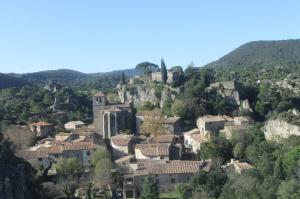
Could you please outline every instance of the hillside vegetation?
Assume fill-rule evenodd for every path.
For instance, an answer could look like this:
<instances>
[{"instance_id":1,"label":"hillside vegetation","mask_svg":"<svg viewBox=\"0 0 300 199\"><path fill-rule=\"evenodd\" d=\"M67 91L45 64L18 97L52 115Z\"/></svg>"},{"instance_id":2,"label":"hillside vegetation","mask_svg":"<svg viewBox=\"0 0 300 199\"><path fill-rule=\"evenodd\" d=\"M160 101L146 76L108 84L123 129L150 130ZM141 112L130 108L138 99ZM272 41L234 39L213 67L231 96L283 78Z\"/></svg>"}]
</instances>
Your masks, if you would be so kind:
<instances>
[{"instance_id":1,"label":"hillside vegetation","mask_svg":"<svg viewBox=\"0 0 300 199\"><path fill-rule=\"evenodd\" d=\"M6 74L4 74L0 73L0 89L6 88L9 87L17 87L22 86L28 84L28 83L25 79L19 78Z\"/></svg>"},{"instance_id":2,"label":"hillside vegetation","mask_svg":"<svg viewBox=\"0 0 300 199\"><path fill-rule=\"evenodd\" d=\"M226 67L230 67L235 69L252 66L259 66L263 67L270 66L291 66L300 65L300 40L282 40L278 41L256 41L247 43L239 47L226 55L222 57L218 60L207 65L207 67L216 68Z\"/></svg>"}]
</instances>

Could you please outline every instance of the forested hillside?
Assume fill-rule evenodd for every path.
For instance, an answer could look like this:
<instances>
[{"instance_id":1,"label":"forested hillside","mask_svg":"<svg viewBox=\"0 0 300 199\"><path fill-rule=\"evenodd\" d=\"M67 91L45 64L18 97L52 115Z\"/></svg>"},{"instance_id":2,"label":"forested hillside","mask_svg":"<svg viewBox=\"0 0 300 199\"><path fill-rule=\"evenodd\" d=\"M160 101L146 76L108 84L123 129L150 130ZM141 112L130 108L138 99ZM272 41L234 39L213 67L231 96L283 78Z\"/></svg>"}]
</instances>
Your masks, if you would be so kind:
<instances>
[{"instance_id":1,"label":"forested hillside","mask_svg":"<svg viewBox=\"0 0 300 199\"><path fill-rule=\"evenodd\" d=\"M9 75L0 73L0 89L1 89L9 87L17 87L22 86L28 83L25 79L19 78Z\"/></svg>"},{"instance_id":2,"label":"forested hillside","mask_svg":"<svg viewBox=\"0 0 300 199\"><path fill-rule=\"evenodd\" d=\"M300 65L300 40L283 40L279 41L256 41L247 43L239 47L226 55L222 57L218 60L207 65L207 67L218 68L224 67L228 67L236 69L253 66L258 66L262 67L271 66L291 66Z\"/></svg>"}]
</instances>

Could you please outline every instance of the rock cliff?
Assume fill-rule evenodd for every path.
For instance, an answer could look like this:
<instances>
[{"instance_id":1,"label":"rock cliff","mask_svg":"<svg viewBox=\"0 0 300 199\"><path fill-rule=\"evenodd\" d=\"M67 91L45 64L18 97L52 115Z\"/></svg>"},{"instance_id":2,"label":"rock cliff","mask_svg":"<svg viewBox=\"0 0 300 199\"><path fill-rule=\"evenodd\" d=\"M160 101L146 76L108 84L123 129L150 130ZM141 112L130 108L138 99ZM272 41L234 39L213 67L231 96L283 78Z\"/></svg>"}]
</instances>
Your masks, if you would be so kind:
<instances>
[{"instance_id":1,"label":"rock cliff","mask_svg":"<svg viewBox=\"0 0 300 199\"><path fill-rule=\"evenodd\" d=\"M300 136L300 126L294 125L287 122L279 119L274 119L276 120L269 120L265 125L263 128L264 134L265 132L266 139L271 140L277 140L281 138L287 138L291 135L295 135Z\"/></svg>"},{"instance_id":2,"label":"rock cliff","mask_svg":"<svg viewBox=\"0 0 300 199\"><path fill-rule=\"evenodd\" d=\"M120 98L123 102L127 100L129 101L133 101L135 107L139 107L144 104L143 103L147 101L154 105L162 107L164 102L167 98L171 98L173 100L175 99L176 95L180 93L180 89L178 88L173 88L169 86L165 85L145 84L140 84L138 85L118 85L118 93Z\"/></svg>"}]
</instances>

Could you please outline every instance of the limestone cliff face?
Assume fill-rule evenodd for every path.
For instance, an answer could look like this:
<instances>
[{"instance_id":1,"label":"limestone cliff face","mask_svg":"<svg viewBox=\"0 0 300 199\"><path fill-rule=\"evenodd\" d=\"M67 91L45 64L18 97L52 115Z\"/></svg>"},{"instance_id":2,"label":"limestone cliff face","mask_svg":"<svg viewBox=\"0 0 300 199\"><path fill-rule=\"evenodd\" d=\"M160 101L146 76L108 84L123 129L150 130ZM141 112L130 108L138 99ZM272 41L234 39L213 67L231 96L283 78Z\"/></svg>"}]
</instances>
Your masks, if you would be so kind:
<instances>
[{"instance_id":1,"label":"limestone cliff face","mask_svg":"<svg viewBox=\"0 0 300 199\"><path fill-rule=\"evenodd\" d=\"M213 83L206 89L210 90L213 89L217 89L217 90L221 96L225 98L228 101L234 104L239 105L240 105L240 95L239 97L240 84L235 81L226 81L222 82L219 82Z\"/></svg>"},{"instance_id":2,"label":"limestone cliff face","mask_svg":"<svg viewBox=\"0 0 300 199\"><path fill-rule=\"evenodd\" d=\"M264 133L265 133L266 139L271 140L276 140L280 138L287 138L291 135L295 135L300 136L300 126L290 124L285 121L277 119L273 120L269 120L268 123L267 121L263 129Z\"/></svg>"},{"instance_id":3,"label":"limestone cliff face","mask_svg":"<svg viewBox=\"0 0 300 199\"><path fill-rule=\"evenodd\" d=\"M172 98L170 99L174 100L176 96L180 91L181 90L177 88L173 88L166 85L160 90L158 91L155 87L144 84L139 84L141 85L135 85L130 87L130 88L126 87L126 85L122 86L118 86L118 93L120 97L121 101L132 100L135 107L139 107L144 104L143 103L147 101L151 103L152 104L162 107L164 102L167 98Z\"/></svg>"}]
</instances>

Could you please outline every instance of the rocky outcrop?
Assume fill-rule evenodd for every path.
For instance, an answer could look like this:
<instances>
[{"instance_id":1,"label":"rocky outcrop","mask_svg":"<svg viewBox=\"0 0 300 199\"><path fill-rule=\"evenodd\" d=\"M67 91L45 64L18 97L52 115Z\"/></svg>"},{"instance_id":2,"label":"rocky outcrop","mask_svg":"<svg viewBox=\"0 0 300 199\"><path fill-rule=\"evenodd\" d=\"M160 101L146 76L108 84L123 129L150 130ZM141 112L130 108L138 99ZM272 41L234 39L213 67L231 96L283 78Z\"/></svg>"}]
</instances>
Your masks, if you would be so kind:
<instances>
[{"instance_id":1,"label":"rocky outcrop","mask_svg":"<svg viewBox=\"0 0 300 199\"><path fill-rule=\"evenodd\" d=\"M217 89L217 90L221 96L225 98L228 101L234 104L239 105L240 105L240 98L239 94L240 86L236 81L225 81L223 82L217 82L210 85L207 89L208 90Z\"/></svg>"},{"instance_id":2,"label":"rocky outcrop","mask_svg":"<svg viewBox=\"0 0 300 199\"><path fill-rule=\"evenodd\" d=\"M122 101L133 101L134 107L139 107L144 104L143 103L147 101L154 105L162 107L165 100L169 98L173 100L175 99L176 95L180 92L180 88L173 88L169 86L165 85L164 85L162 89L158 89L154 87L156 86L144 84L139 84L141 85L130 85L132 86L124 85L119 85L118 88L118 93L121 100Z\"/></svg>"},{"instance_id":3,"label":"rocky outcrop","mask_svg":"<svg viewBox=\"0 0 300 199\"><path fill-rule=\"evenodd\" d=\"M279 81L275 83L275 85L280 87L286 89L290 90L296 94L300 93L300 78L291 79L287 78L286 78L283 80Z\"/></svg>"},{"instance_id":4,"label":"rocky outcrop","mask_svg":"<svg viewBox=\"0 0 300 199\"><path fill-rule=\"evenodd\" d=\"M266 139L271 140L277 140L281 138L287 138L292 135L295 135L300 136L300 126L294 125L287 122L279 119L274 119L276 120L269 120L265 125L263 128L263 130L265 134Z\"/></svg>"},{"instance_id":5,"label":"rocky outcrop","mask_svg":"<svg viewBox=\"0 0 300 199\"><path fill-rule=\"evenodd\" d=\"M247 98L245 101L244 99L241 103L241 110L245 110L250 112L254 112L253 111L250 106L250 104Z\"/></svg>"}]
</instances>

